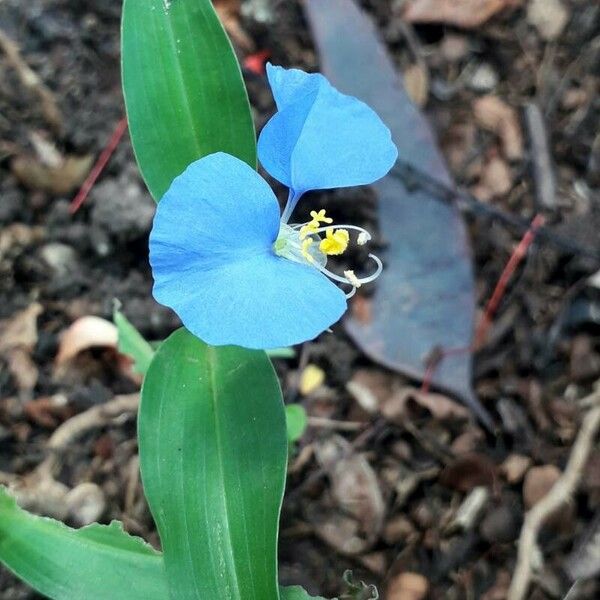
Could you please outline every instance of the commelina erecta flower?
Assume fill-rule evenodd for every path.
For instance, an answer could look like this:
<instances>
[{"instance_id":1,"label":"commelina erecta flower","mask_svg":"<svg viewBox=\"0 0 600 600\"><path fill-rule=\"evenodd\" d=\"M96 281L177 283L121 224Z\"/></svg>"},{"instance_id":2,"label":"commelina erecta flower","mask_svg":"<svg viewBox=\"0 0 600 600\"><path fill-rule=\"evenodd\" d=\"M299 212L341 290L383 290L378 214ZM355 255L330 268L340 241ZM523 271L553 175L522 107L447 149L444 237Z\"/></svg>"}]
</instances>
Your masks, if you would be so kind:
<instances>
[{"instance_id":1,"label":"commelina erecta flower","mask_svg":"<svg viewBox=\"0 0 600 600\"><path fill-rule=\"evenodd\" d=\"M347 298L361 285L375 279L382 270L381 260L370 254L374 264L373 273L362 278L349 270L340 275L327 269L327 256L342 254L351 242L361 245L369 242L370 234L358 226L334 225L324 210L312 211L309 222L296 224L288 222L298 201L306 191L370 184L385 175L396 161L397 151L389 131L374 111L357 99L340 93L321 75L268 65L268 76L278 110L262 130L258 143L258 156L266 171L289 188L289 198L282 215L276 197L265 180L247 164L225 153L214 153L193 163L176 178L158 205L150 238L150 260L155 281L153 291L156 300L174 310L188 330L209 344L265 349L296 344L313 338L339 320L347 308ZM336 284L344 285L350 290L346 293Z\"/></svg>"}]
</instances>

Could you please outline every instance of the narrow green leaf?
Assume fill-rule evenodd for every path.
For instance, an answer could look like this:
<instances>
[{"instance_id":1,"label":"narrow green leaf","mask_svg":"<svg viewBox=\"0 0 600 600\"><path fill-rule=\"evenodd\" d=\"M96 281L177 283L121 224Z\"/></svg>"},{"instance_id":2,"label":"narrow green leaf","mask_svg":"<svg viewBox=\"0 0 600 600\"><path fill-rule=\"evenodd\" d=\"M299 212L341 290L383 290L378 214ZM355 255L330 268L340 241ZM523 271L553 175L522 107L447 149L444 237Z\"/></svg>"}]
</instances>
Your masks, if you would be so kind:
<instances>
[{"instance_id":1,"label":"narrow green leaf","mask_svg":"<svg viewBox=\"0 0 600 600\"><path fill-rule=\"evenodd\" d=\"M302 587L298 586L294 586L290 587L282 587L280 590L280 596L281 600L326 600L322 597L315 597L308 594Z\"/></svg>"},{"instance_id":2,"label":"narrow green leaf","mask_svg":"<svg viewBox=\"0 0 600 600\"><path fill-rule=\"evenodd\" d=\"M113 313L113 320L117 328L118 334L118 349L121 353L130 356L134 362L133 369L144 376L148 369L154 355L154 350L151 346L125 316L116 307Z\"/></svg>"},{"instance_id":3,"label":"narrow green leaf","mask_svg":"<svg viewBox=\"0 0 600 600\"><path fill-rule=\"evenodd\" d=\"M206 345L183 328L169 337L158 350L145 378L139 417L139 438L142 476L145 492L160 533L171 599L220 598L231 600L278 600L276 551L279 515L285 482L287 453L285 415L278 380L266 353L232 346L214 348Z\"/></svg>"},{"instance_id":4,"label":"narrow green leaf","mask_svg":"<svg viewBox=\"0 0 600 600\"><path fill-rule=\"evenodd\" d=\"M285 347L279 348L274 349L266 350L268 356L272 358L286 359L295 358L297 352L291 347Z\"/></svg>"},{"instance_id":5,"label":"narrow green leaf","mask_svg":"<svg viewBox=\"0 0 600 600\"><path fill-rule=\"evenodd\" d=\"M306 429L308 420L305 409L300 404L290 404L285 407L286 413L286 421L288 441L291 443L298 441L302 436Z\"/></svg>"},{"instance_id":6,"label":"narrow green leaf","mask_svg":"<svg viewBox=\"0 0 600 600\"><path fill-rule=\"evenodd\" d=\"M33 515L21 509L4 488L0 487L0 560L13 572L42 594L56 600L112 600L126 596L128 600L164 600L168 594L161 555L142 540L131 536L124 532L120 523L114 522L107 526L95 524L76 530L52 519Z\"/></svg>"},{"instance_id":7,"label":"narrow green leaf","mask_svg":"<svg viewBox=\"0 0 600 600\"><path fill-rule=\"evenodd\" d=\"M122 78L131 138L141 172L155 200L159 200L172 182L191 162L213 152L223 151L238 157L254 167L256 163L256 146L253 122L246 91L235 54L210 0L124 0L122 34Z\"/></svg>"}]
</instances>

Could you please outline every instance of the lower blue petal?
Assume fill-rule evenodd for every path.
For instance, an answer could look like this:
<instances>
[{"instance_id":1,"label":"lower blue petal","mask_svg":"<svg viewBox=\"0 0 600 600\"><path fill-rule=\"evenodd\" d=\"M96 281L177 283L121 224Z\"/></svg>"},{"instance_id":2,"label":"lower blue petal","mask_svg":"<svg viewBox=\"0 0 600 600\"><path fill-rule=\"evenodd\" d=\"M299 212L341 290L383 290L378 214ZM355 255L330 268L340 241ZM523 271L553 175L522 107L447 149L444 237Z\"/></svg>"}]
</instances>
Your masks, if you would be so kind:
<instances>
[{"instance_id":1,"label":"lower blue petal","mask_svg":"<svg viewBox=\"0 0 600 600\"><path fill-rule=\"evenodd\" d=\"M231 260L213 268L183 270L167 281L157 280L154 287L154 295L157 301L174 309L187 329L202 340L213 345L237 345L249 348L266 349L296 344L312 339L337 321L347 308L345 293L314 268L287 260L269 252L248 256L231 256Z\"/></svg>"}]
</instances>

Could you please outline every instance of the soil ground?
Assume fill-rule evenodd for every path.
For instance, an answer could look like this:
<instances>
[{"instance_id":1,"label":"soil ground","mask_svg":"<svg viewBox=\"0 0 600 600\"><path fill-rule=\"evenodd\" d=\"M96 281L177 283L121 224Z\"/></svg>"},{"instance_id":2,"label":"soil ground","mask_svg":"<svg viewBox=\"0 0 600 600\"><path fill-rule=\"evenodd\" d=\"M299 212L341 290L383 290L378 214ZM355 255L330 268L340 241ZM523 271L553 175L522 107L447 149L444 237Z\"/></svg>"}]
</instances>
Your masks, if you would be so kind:
<instances>
[{"instance_id":1,"label":"soil ground","mask_svg":"<svg viewBox=\"0 0 600 600\"><path fill-rule=\"evenodd\" d=\"M329 597L343 593L343 571L378 586L383 598L504 598L516 560L516 545L525 511L547 491L566 463L585 409L579 403L600 376L599 284L587 280L600 266L579 249L599 250L600 172L599 100L600 6L591 0L561 0L568 19L560 34L548 40L522 2L472 29L446 24L402 25L402 2L367 0L362 5L374 17L397 64L424 105L457 182L489 206L529 219L541 209L556 233L568 237L577 250L568 252L546 241L535 246L508 289L486 343L475 358L475 386L479 397L500 424L497 436L485 432L451 399L418 393L418 384L378 367L361 354L339 327L298 349L297 359L276 361L287 401L301 401L313 418L292 459L281 528L281 579ZM47 455L46 443L56 427L74 415L137 389L112 349L87 349L62 370L55 363L61 334L79 317L93 314L110 320L115 297L132 323L150 340L162 340L179 325L176 316L153 301L146 246L154 206L141 181L126 135L81 210L71 216L68 205L90 163L60 163L65 157L98 156L124 113L119 70L119 3L115 0L6 0L0 4L0 30L16 43L21 56L49 89L63 117L54 125L37 93L26 88L4 52L0 55L0 319L5 327L34 305L37 334L27 349L0 352L0 481L28 487L30 508L52 515L62 508L48 505L52 496L27 477ZM138 479L134 420L125 418L88 432L65 452L57 479L71 489L86 481L100 486L99 520L121 519L130 532L158 542ZM568 507L545 527L539 540L546 560L531 590L530 599L561 598L580 577L572 598L597 598L600 593L598 551L600 524L600 447L594 445L579 490ZM319 61L298 2L246 0L234 34L241 59L253 51L268 50L273 63L315 70ZM488 299L522 231L507 227L503 221L466 213L471 236L480 306ZM325 207L341 221L377 226L377 201L368 188L313 195L314 207ZM555 204L540 208L533 133L522 108L533 101L541 108L552 159L550 170L556 181ZM259 129L273 112L273 104L264 77L245 71ZM0 566L0 599L21 600L39 597ZM503 130L473 109L487 94L500 101L509 123ZM325 371L325 383L304 396L297 391L300 373L308 363ZM74 505L63 518L74 525L86 519L83 508ZM510 151L516 135L525 141L522 155ZM332 466L330 452L342 452L343 458ZM597 533L591 541L583 535L592 528ZM396 402L395 413L381 409Z\"/></svg>"}]
</instances>

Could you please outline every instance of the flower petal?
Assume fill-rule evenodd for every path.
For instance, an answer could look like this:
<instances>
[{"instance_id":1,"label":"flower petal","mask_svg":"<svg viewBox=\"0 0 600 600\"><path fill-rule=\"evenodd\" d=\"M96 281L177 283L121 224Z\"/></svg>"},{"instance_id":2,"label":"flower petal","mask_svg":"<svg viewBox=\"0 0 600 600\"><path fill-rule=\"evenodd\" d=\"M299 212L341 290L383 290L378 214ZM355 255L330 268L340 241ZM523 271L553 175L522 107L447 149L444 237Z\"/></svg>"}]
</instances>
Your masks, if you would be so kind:
<instances>
[{"instance_id":1,"label":"flower petal","mask_svg":"<svg viewBox=\"0 0 600 600\"><path fill-rule=\"evenodd\" d=\"M278 234L280 214L278 202L268 184L247 164L228 154L215 153L193 163L179 176L175 179L158 205L150 238L150 260L156 282L169 281L175 277L174 272L187 269L206 268L228 262L237 255L269 251Z\"/></svg>"},{"instance_id":2,"label":"flower petal","mask_svg":"<svg viewBox=\"0 0 600 600\"><path fill-rule=\"evenodd\" d=\"M265 169L274 177L292 189L296 197L309 190L333 188L369 184L384 176L392 167L397 157L397 149L391 139L391 133L374 111L358 99L339 93L321 74L308 74L298 70L268 66L268 76L279 111L272 117L262 130L258 144L258 155Z\"/></svg>"},{"instance_id":3,"label":"flower petal","mask_svg":"<svg viewBox=\"0 0 600 600\"><path fill-rule=\"evenodd\" d=\"M280 212L276 198L266 182L249 166L229 155L216 153L193 163L172 184L158 206L150 238L150 258L155 282L153 292L157 301L172 308L190 331L208 343L215 345L233 344L253 348L271 348L303 342L314 337L340 318L346 308L346 299L342 291L312 267L292 262L274 254L272 246L279 232Z\"/></svg>"},{"instance_id":4,"label":"flower petal","mask_svg":"<svg viewBox=\"0 0 600 600\"><path fill-rule=\"evenodd\" d=\"M346 309L346 300L342 291L312 267L293 262L268 252L247 257L231 256L231 261L214 268L180 269L167 285L157 280L154 289L155 299L174 309L187 329L206 342L213 345L237 345L250 348L265 349L296 344L313 338L339 319Z\"/></svg>"}]
</instances>

